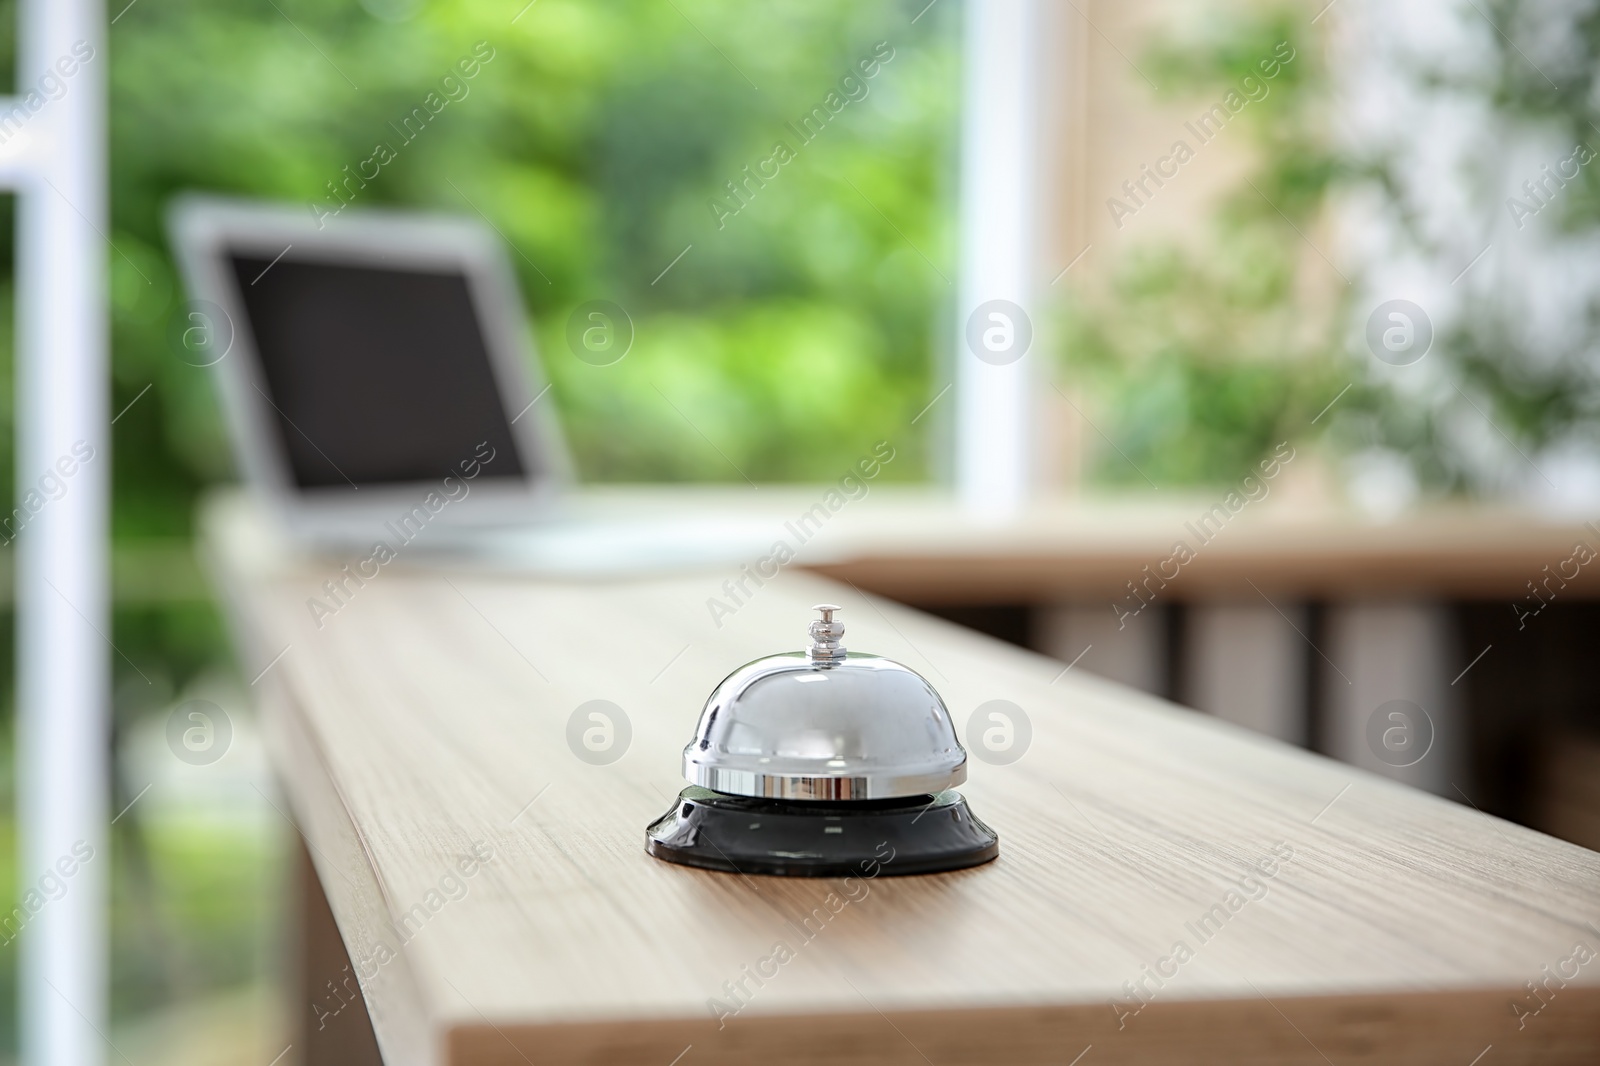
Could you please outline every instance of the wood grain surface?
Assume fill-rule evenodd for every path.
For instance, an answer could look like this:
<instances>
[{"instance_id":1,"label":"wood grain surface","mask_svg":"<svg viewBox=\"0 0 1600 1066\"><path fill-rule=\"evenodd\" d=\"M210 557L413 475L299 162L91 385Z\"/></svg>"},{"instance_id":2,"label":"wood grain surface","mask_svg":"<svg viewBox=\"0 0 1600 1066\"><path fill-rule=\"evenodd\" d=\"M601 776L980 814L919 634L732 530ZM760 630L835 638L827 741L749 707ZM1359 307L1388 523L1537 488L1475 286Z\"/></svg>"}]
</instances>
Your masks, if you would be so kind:
<instances>
[{"instance_id":1,"label":"wood grain surface","mask_svg":"<svg viewBox=\"0 0 1600 1066\"><path fill-rule=\"evenodd\" d=\"M302 832L361 983L388 1064L1081 1063L1595 1063L1600 1053L1600 855L1166 704L798 569L784 570L716 626L705 605L733 568L641 579L582 581L391 563L318 626L306 604L347 560L288 557L239 501L221 501L206 514L206 547L235 625L244 671L255 683L288 802L283 813ZM962 730L987 700L1010 700L1032 725L1024 754L1006 765L973 760L965 795L1001 838L1001 858L982 868L937 876L815 881L727 875L670 866L643 853L643 830L682 786L678 756L713 685L745 660L801 645L812 602L843 603L847 646L899 658L935 684ZM612 700L632 725L626 752L609 766L582 762L568 745L568 719L589 700Z\"/></svg>"}]
</instances>

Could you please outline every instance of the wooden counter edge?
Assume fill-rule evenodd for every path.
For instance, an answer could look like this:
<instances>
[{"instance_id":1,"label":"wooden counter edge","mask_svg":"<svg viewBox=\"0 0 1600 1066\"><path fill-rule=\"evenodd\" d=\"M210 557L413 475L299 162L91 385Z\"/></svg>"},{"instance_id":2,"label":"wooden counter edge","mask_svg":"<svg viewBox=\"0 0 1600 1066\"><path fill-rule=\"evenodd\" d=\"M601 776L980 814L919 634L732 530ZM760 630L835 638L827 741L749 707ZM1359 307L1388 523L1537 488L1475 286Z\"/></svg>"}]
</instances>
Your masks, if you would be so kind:
<instances>
[{"instance_id":1,"label":"wooden counter edge","mask_svg":"<svg viewBox=\"0 0 1600 1066\"><path fill-rule=\"evenodd\" d=\"M1162 563L1163 553L1113 552L946 553L909 551L897 554L862 554L803 564L817 573L910 605L1112 603L1132 600L1126 583L1151 581L1154 591L1166 602L1249 602L1260 595L1250 583L1269 595L1314 600L1397 600L1502 601L1532 609L1538 604L1529 597L1528 583L1543 576L1535 560L1506 560L1487 557L1418 559L1406 553L1329 553L1315 562L1283 558L1201 555L1166 582L1148 576L1145 569ZM1600 565L1561 585L1554 598L1571 601L1600 599Z\"/></svg>"},{"instance_id":2,"label":"wooden counter edge","mask_svg":"<svg viewBox=\"0 0 1600 1066\"><path fill-rule=\"evenodd\" d=\"M264 734L274 757L273 763L294 817L291 824L304 843L343 947L343 956L352 961L372 1030L387 1066L429 1066L437 1061L435 1042L439 1027L429 1014L421 984L402 945L386 957L375 948L395 940L393 906L355 820L329 771L328 763L295 700L289 683L281 681L258 697ZM291 1004L291 1010L315 1011L317 1003Z\"/></svg>"},{"instance_id":3,"label":"wooden counter edge","mask_svg":"<svg viewBox=\"0 0 1600 1066\"><path fill-rule=\"evenodd\" d=\"M1212 1062L1267 1066L1327 1066L1327 1062L1414 1066L1476 1063L1490 1045L1519 1062L1586 1066L1600 1060L1600 985L1559 987L1540 1013L1518 1019L1510 1004L1538 1002L1524 989L1416 992L1196 1001L1151 1001L1139 1014L1120 1017L1110 1004L880 1012L864 1000L860 1013L735 1017L719 1030L716 1020L609 1020L551 1025L461 1024L445 1035L446 1066L525 1066L528 1061L606 1066L647 1063L705 1066L797 1066L827 1062L839 1066L1030 1066L1063 1066L1084 1057L1085 1065Z\"/></svg>"}]
</instances>

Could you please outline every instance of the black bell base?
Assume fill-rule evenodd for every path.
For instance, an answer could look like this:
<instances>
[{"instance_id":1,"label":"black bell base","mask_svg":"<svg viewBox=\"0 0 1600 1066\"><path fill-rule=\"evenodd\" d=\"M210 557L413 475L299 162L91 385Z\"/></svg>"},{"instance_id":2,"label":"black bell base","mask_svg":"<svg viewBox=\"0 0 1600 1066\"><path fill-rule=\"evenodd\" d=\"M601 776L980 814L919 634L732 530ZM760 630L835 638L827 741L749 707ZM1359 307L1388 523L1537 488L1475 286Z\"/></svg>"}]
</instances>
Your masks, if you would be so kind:
<instances>
[{"instance_id":1,"label":"black bell base","mask_svg":"<svg viewBox=\"0 0 1600 1066\"><path fill-rule=\"evenodd\" d=\"M646 852L665 861L724 872L799 877L867 877L911 875L957 870L992 861L998 854L998 836L972 814L964 797L950 789L937 795L850 802L805 802L733 796L694 786L684 789L671 809L646 828Z\"/></svg>"}]
</instances>

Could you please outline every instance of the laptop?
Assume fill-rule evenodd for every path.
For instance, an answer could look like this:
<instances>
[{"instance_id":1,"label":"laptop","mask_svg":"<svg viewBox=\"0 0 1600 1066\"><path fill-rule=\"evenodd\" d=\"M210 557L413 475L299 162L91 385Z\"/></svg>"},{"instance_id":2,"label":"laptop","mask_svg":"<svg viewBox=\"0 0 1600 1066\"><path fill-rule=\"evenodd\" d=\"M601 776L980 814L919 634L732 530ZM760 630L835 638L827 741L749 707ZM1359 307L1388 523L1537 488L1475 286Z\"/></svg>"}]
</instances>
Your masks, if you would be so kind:
<instances>
[{"instance_id":1,"label":"laptop","mask_svg":"<svg viewBox=\"0 0 1600 1066\"><path fill-rule=\"evenodd\" d=\"M180 357L213 375L242 477L297 542L324 550L368 550L377 544L559 572L627 572L751 559L772 539L770 523L740 517L673 513L669 503L627 519L589 517L581 494L572 493L572 466L504 248L495 232L475 219L378 210L350 211L318 220L304 207L187 195L176 200L168 216L172 243L190 299L172 333Z\"/></svg>"}]
</instances>

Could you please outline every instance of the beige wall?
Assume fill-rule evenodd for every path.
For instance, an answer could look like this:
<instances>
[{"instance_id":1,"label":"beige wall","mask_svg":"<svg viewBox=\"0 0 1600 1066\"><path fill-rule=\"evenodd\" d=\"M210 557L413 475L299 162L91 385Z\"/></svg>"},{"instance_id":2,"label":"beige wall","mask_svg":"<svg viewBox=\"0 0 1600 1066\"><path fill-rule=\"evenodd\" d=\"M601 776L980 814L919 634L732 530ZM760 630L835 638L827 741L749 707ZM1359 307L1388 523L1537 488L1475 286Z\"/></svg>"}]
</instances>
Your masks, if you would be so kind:
<instances>
[{"instance_id":1,"label":"beige wall","mask_svg":"<svg viewBox=\"0 0 1600 1066\"><path fill-rule=\"evenodd\" d=\"M1221 90L1196 96L1158 94L1146 53L1153 37L1178 20L1198 17L1194 0L1043 0L1047 47L1042 80L1043 168L1040 273L1048 298L1071 288L1092 296L1105 283L1117 259L1144 242L1203 239L1208 215L1220 198L1241 187L1252 159L1244 130L1226 126L1203 144L1187 126L1221 98ZM1090 423L1097 419L1087 399L1062 382L1059 358L1044 373L1057 381L1040 388L1039 475L1043 488L1076 488L1081 478L1084 457L1105 447ZM1154 165L1180 138L1196 151L1193 157L1149 196L1143 205L1133 205L1121 184L1141 178L1141 164ZM1114 196L1138 209L1117 224L1106 204ZM1051 280L1080 253L1085 253L1063 278ZM1314 273L1328 273L1319 261L1312 265Z\"/></svg>"},{"instance_id":2,"label":"beige wall","mask_svg":"<svg viewBox=\"0 0 1600 1066\"><path fill-rule=\"evenodd\" d=\"M1052 213L1046 259L1060 269L1088 244L1091 250L1059 284L1090 284L1112 256L1134 242L1198 231L1217 198L1239 186L1248 165L1247 145L1239 130L1224 128L1205 145L1185 126L1217 101L1206 96L1168 98L1159 94L1146 75L1151 73L1144 54L1153 35L1194 7L1169 0L1047 0L1049 55L1046 67L1047 92L1054 98L1044 108L1048 149L1046 195ZM1125 180L1139 179L1141 164L1152 164L1181 138L1195 148L1195 156L1159 189L1118 227L1105 202L1114 195L1132 204L1120 187Z\"/></svg>"}]
</instances>

